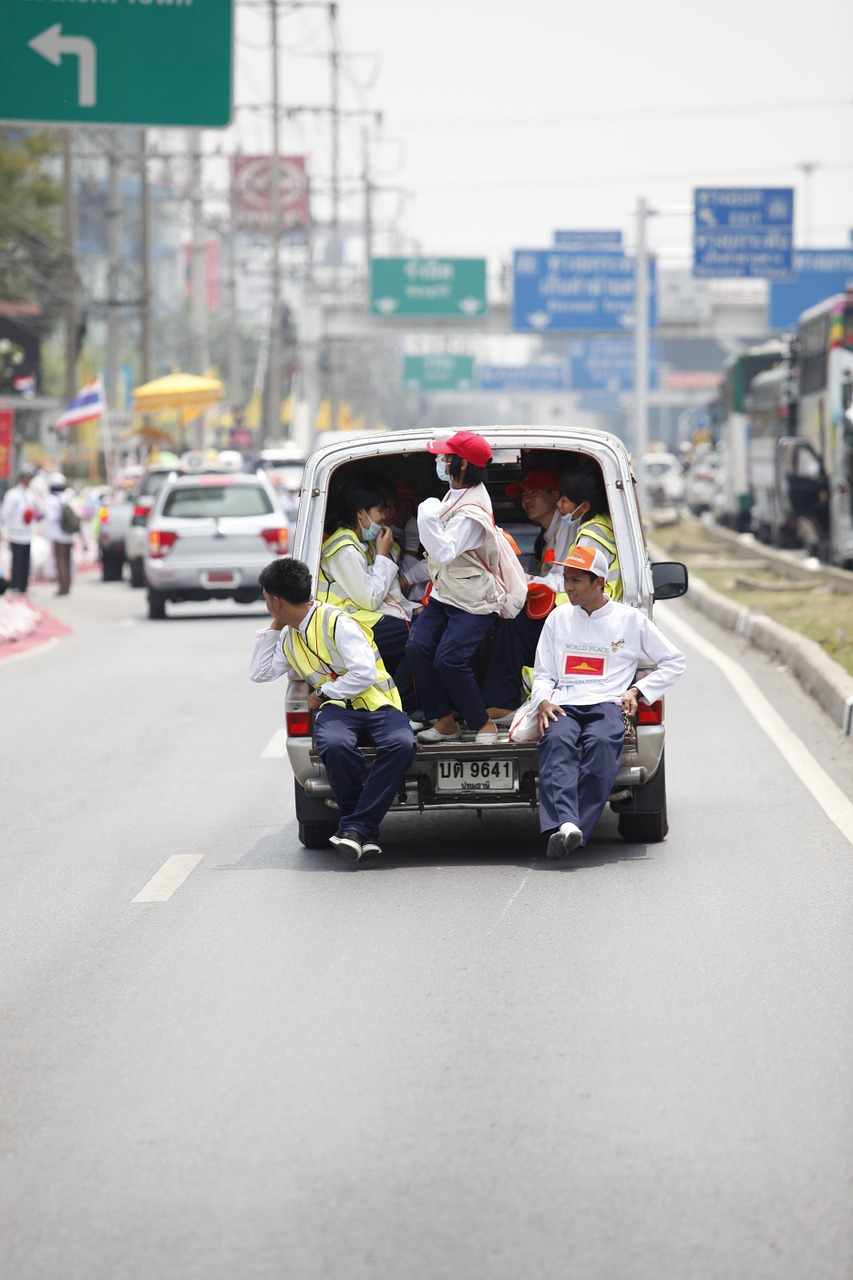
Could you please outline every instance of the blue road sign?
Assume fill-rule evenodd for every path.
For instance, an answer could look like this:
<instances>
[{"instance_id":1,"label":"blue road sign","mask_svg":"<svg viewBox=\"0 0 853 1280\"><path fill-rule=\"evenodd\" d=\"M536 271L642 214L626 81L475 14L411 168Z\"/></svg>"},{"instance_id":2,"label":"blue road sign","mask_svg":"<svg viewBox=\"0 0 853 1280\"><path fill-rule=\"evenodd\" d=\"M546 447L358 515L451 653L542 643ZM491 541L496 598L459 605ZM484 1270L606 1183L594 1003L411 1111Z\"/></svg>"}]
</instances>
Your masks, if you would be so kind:
<instances>
[{"instance_id":1,"label":"blue road sign","mask_svg":"<svg viewBox=\"0 0 853 1280\"><path fill-rule=\"evenodd\" d=\"M598 249L622 251L622 232L618 230L556 230L554 234L554 242L556 246L581 250Z\"/></svg>"},{"instance_id":2,"label":"blue road sign","mask_svg":"<svg viewBox=\"0 0 853 1280\"><path fill-rule=\"evenodd\" d=\"M633 329L635 308L635 261L620 252L552 250L515 250L514 257L512 324L514 330L538 332L559 331L606 331L625 332ZM655 262L649 259L649 327L654 329L656 321L655 290Z\"/></svg>"},{"instance_id":3,"label":"blue road sign","mask_svg":"<svg viewBox=\"0 0 853 1280\"><path fill-rule=\"evenodd\" d=\"M773 282L770 288L769 311L769 329L783 330L795 327L802 312L826 298L844 292L849 285L853 285L853 249L843 248L835 250L799 250L794 253L794 278L788 283Z\"/></svg>"},{"instance_id":4,"label":"blue road sign","mask_svg":"<svg viewBox=\"0 0 853 1280\"><path fill-rule=\"evenodd\" d=\"M693 275L699 277L752 277L786 281L792 274L794 193L792 188L757 189L753 188L697 188L694 192L694 254Z\"/></svg>"},{"instance_id":5,"label":"blue road sign","mask_svg":"<svg viewBox=\"0 0 853 1280\"><path fill-rule=\"evenodd\" d=\"M629 338L601 338L597 339L571 339L565 347L570 369L570 385L572 390L607 390L613 392L634 390L634 344ZM649 390L658 385L659 361L659 345L655 340L649 343Z\"/></svg>"},{"instance_id":6,"label":"blue road sign","mask_svg":"<svg viewBox=\"0 0 853 1280\"><path fill-rule=\"evenodd\" d=\"M568 384L567 370L564 365L540 363L520 366L487 364L477 366L476 371L477 389L484 391L540 391L547 392L564 390Z\"/></svg>"}]
</instances>

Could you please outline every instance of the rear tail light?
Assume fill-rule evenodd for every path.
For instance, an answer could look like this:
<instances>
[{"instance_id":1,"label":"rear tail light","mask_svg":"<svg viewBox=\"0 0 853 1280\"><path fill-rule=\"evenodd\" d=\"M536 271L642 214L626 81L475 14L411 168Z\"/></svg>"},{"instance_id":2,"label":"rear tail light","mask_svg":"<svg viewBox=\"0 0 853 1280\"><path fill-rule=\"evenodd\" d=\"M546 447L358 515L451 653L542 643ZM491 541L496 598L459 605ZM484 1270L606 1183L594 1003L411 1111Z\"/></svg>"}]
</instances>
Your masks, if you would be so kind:
<instances>
[{"instance_id":1,"label":"rear tail light","mask_svg":"<svg viewBox=\"0 0 853 1280\"><path fill-rule=\"evenodd\" d=\"M102 525L108 523L109 519L109 512L106 506L99 507L98 516L98 520Z\"/></svg>"},{"instance_id":2,"label":"rear tail light","mask_svg":"<svg viewBox=\"0 0 853 1280\"><path fill-rule=\"evenodd\" d=\"M134 507L133 518L147 518L150 511L150 504L141 504L137 502Z\"/></svg>"},{"instance_id":3,"label":"rear tail light","mask_svg":"<svg viewBox=\"0 0 853 1280\"><path fill-rule=\"evenodd\" d=\"M176 541L178 536L176 532L154 530L149 533L149 556L153 559L160 559L165 557Z\"/></svg>"},{"instance_id":4,"label":"rear tail light","mask_svg":"<svg viewBox=\"0 0 853 1280\"><path fill-rule=\"evenodd\" d=\"M309 737L311 734L311 715L310 710L286 711L286 729L289 737Z\"/></svg>"},{"instance_id":5,"label":"rear tail light","mask_svg":"<svg viewBox=\"0 0 853 1280\"><path fill-rule=\"evenodd\" d=\"M287 553L289 542L289 534L286 527L278 527L280 528L266 529L262 531L262 537L277 554L282 555Z\"/></svg>"},{"instance_id":6,"label":"rear tail light","mask_svg":"<svg viewBox=\"0 0 853 1280\"><path fill-rule=\"evenodd\" d=\"M663 703L661 699L651 704L647 704L639 700L636 719L638 724L645 725L658 725L663 723Z\"/></svg>"}]
</instances>

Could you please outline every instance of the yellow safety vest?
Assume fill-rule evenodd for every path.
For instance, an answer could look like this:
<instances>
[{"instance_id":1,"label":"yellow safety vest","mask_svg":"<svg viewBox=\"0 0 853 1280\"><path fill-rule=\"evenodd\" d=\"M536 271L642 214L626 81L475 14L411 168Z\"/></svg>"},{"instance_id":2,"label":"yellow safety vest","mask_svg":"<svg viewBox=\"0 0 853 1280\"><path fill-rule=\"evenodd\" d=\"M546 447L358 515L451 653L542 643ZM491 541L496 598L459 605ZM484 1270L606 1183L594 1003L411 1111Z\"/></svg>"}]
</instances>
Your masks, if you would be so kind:
<instances>
[{"instance_id":1,"label":"yellow safety vest","mask_svg":"<svg viewBox=\"0 0 853 1280\"><path fill-rule=\"evenodd\" d=\"M372 641L372 631L383 615L379 612L360 607L345 594L343 587L334 580L332 567L327 563L333 555L347 545L353 545L368 562L369 557L365 546L352 530L343 526L325 539L321 548L321 559L317 585L317 599L335 606L344 611L358 623Z\"/></svg>"},{"instance_id":2,"label":"yellow safety vest","mask_svg":"<svg viewBox=\"0 0 853 1280\"><path fill-rule=\"evenodd\" d=\"M345 674L346 666L334 640L336 623L345 611L325 603L318 603L313 614L309 618L306 637L294 627L288 627L283 634L282 646L284 654L291 667L315 689L324 688L324 693L328 700L338 705L369 711L379 710L391 706L401 711L402 705L399 693L372 641L377 668L377 680L369 688L349 700L334 698L334 683L338 675Z\"/></svg>"},{"instance_id":3,"label":"yellow safety vest","mask_svg":"<svg viewBox=\"0 0 853 1280\"><path fill-rule=\"evenodd\" d=\"M604 592L610 598L619 602L623 597L623 588L615 538L611 518L607 515L599 514L581 525L575 542L570 550L574 550L582 541L589 541L601 548L608 559L609 568L605 581Z\"/></svg>"}]
</instances>

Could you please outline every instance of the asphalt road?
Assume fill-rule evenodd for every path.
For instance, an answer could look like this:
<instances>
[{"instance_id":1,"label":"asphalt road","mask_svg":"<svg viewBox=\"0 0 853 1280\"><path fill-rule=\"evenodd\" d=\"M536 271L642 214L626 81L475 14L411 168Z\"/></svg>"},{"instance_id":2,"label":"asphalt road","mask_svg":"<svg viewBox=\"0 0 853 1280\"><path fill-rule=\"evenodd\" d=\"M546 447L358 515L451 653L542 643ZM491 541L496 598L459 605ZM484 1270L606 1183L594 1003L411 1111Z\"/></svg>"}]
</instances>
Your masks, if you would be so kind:
<instances>
[{"instance_id":1,"label":"asphalt road","mask_svg":"<svg viewBox=\"0 0 853 1280\"><path fill-rule=\"evenodd\" d=\"M15 1280L683 1280L851 1280L853 1256L853 848L715 665L688 644L689 671L668 702L669 839L653 847L621 843L609 814L584 856L552 865L530 816L504 816L495 825L465 814L387 821L384 857L365 869L298 846L287 763L264 753L281 723L282 687L251 685L246 672L258 610L184 605L165 624L146 621L143 593L88 578L55 607L76 634L20 660L0 659L3 769L0 773L0 1275ZM847 797L853 794L853 748L788 678L678 602L667 615L686 621L740 663ZM139 901L165 864L176 871L171 897Z\"/></svg>"}]
</instances>

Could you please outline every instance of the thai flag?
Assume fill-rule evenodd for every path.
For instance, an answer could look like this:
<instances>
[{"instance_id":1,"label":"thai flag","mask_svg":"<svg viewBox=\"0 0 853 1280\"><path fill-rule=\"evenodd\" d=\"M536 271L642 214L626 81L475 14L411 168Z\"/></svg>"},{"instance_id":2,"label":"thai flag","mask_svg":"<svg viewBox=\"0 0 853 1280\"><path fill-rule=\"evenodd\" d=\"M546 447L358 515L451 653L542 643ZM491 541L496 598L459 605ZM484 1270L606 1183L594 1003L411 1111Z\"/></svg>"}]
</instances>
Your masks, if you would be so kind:
<instances>
[{"instance_id":1,"label":"thai flag","mask_svg":"<svg viewBox=\"0 0 853 1280\"><path fill-rule=\"evenodd\" d=\"M82 388L59 417L55 425L55 430L61 430L101 417L106 409L102 379L99 376Z\"/></svg>"},{"instance_id":2,"label":"thai flag","mask_svg":"<svg viewBox=\"0 0 853 1280\"><path fill-rule=\"evenodd\" d=\"M36 379L35 375L23 375L12 379L12 389L25 396L31 396L35 394L36 388Z\"/></svg>"}]
</instances>

